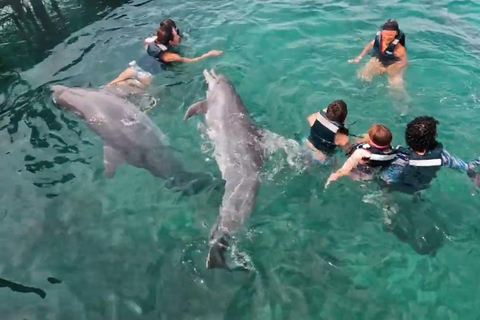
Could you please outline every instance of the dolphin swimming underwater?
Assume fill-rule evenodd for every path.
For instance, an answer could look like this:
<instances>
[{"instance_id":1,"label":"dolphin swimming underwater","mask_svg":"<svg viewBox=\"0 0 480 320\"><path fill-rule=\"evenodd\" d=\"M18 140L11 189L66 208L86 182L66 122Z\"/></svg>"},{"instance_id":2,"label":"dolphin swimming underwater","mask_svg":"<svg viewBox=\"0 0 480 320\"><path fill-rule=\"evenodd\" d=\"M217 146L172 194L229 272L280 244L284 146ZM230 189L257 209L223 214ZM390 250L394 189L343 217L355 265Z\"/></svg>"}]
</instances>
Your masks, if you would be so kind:
<instances>
[{"instance_id":1,"label":"dolphin swimming underwater","mask_svg":"<svg viewBox=\"0 0 480 320\"><path fill-rule=\"evenodd\" d=\"M224 75L218 75L213 71L203 71L208 87L206 99L198 102L189 107L183 120L186 120L195 114L204 113L208 129L208 135L215 145L214 155L223 178L226 182L218 219L216 225L212 228L210 236L210 248L207 260L207 268L224 268L229 269L225 260L225 252L228 247L228 240L231 234L242 226L245 219L250 215L255 204L259 182L261 168L263 164L264 152L262 148L262 134L256 127L242 101L236 92L234 87Z\"/></svg>"},{"instance_id":2,"label":"dolphin swimming underwater","mask_svg":"<svg viewBox=\"0 0 480 320\"><path fill-rule=\"evenodd\" d=\"M192 173L185 170L181 162L176 159L172 151L168 146L165 136L152 120L134 105L126 100L107 92L95 89L73 88L57 85L53 85L51 89L55 103L79 115L85 122L89 128L104 140L104 173L107 178L112 178L115 173L117 166L125 162L133 166L148 170L152 175L169 181L171 185L188 193L196 193L207 187L212 186L215 180L212 175L201 173Z\"/></svg>"}]
</instances>

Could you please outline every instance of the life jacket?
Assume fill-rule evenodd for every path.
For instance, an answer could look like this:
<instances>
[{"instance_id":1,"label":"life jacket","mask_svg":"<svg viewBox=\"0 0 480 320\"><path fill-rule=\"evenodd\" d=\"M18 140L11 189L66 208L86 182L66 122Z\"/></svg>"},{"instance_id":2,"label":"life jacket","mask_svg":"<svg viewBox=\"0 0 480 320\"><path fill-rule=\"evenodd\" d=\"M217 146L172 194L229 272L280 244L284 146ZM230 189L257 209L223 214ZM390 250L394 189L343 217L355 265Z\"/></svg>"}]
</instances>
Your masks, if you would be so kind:
<instances>
[{"instance_id":1,"label":"life jacket","mask_svg":"<svg viewBox=\"0 0 480 320\"><path fill-rule=\"evenodd\" d=\"M400 44L405 47L405 34L399 30L397 35L393 41L386 47L385 51L381 52L381 31L377 32L376 36L374 40L374 43L372 51L372 56L376 57L382 64L383 66L387 67L393 64L398 61L400 61L398 57L394 55L394 51L397 45Z\"/></svg>"},{"instance_id":2,"label":"life jacket","mask_svg":"<svg viewBox=\"0 0 480 320\"><path fill-rule=\"evenodd\" d=\"M443 165L442 154L443 147L441 143L437 143L435 149L428 151L423 155L419 155L410 149L398 146L397 151L405 155L408 160L408 163L402 171L399 183L403 184L404 187L411 188L412 190L419 191L428 188L431 182L436 176L442 165Z\"/></svg>"},{"instance_id":3,"label":"life jacket","mask_svg":"<svg viewBox=\"0 0 480 320\"><path fill-rule=\"evenodd\" d=\"M154 58L163 63L160 59L161 52L162 53L168 51L168 47L164 45L160 44L158 44L154 41L149 44L148 45L146 50L148 55Z\"/></svg>"},{"instance_id":4,"label":"life jacket","mask_svg":"<svg viewBox=\"0 0 480 320\"><path fill-rule=\"evenodd\" d=\"M333 152L337 146L335 144L335 136L337 132L341 129L346 129L343 123L339 123L334 121L331 121L326 118L325 114L322 110L320 113L320 117L318 117L313 124L310 129L310 134L308 139L316 149L328 153L333 153Z\"/></svg>"},{"instance_id":5,"label":"life jacket","mask_svg":"<svg viewBox=\"0 0 480 320\"><path fill-rule=\"evenodd\" d=\"M392 163L395 159L398 151L390 148L386 149L380 149L373 147L367 143L360 143L352 146L346 156L351 156L355 150L359 149L363 149L368 150L371 154L370 158L365 158L366 164L370 167L383 167L387 166Z\"/></svg>"}]
</instances>

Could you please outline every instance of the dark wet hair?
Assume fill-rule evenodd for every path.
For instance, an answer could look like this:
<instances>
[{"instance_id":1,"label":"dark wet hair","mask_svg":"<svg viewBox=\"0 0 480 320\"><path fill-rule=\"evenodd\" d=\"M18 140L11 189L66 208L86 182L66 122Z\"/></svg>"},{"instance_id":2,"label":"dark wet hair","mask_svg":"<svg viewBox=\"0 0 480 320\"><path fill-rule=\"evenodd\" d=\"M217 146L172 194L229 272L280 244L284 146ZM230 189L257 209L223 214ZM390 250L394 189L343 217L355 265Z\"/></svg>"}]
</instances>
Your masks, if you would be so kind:
<instances>
[{"instance_id":1,"label":"dark wet hair","mask_svg":"<svg viewBox=\"0 0 480 320\"><path fill-rule=\"evenodd\" d=\"M399 30L399 25L397 21L392 19L389 19L383 24L382 29L383 30L388 30L397 31L397 33L400 29Z\"/></svg>"},{"instance_id":2,"label":"dark wet hair","mask_svg":"<svg viewBox=\"0 0 480 320\"><path fill-rule=\"evenodd\" d=\"M165 26L169 26L174 29L175 29L176 33L181 37L182 36L180 31L176 25L175 21L171 19L164 19L160 24L160 28L164 27Z\"/></svg>"},{"instance_id":3,"label":"dark wet hair","mask_svg":"<svg viewBox=\"0 0 480 320\"><path fill-rule=\"evenodd\" d=\"M440 124L435 118L427 116L422 116L416 118L409 123L407 125L405 133L405 139L408 146L414 151L418 152L422 152L436 148L437 143L436 139L437 133L437 124Z\"/></svg>"},{"instance_id":4,"label":"dark wet hair","mask_svg":"<svg viewBox=\"0 0 480 320\"><path fill-rule=\"evenodd\" d=\"M174 37L173 34L173 30L171 25L165 24L157 30L157 39L154 41L158 44L162 44L163 45L168 46L170 41L173 41Z\"/></svg>"},{"instance_id":5,"label":"dark wet hair","mask_svg":"<svg viewBox=\"0 0 480 320\"><path fill-rule=\"evenodd\" d=\"M342 100L336 100L332 102L331 102L327 108L326 113L326 118L330 120L330 121L334 121L340 123L344 123L345 120L347 116L348 111L347 108L347 104Z\"/></svg>"},{"instance_id":6,"label":"dark wet hair","mask_svg":"<svg viewBox=\"0 0 480 320\"><path fill-rule=\"evenodd\" d=\"M161 28L167 25L172 27L176 29L177 27L175 21L171 19L164 19L160 24L160 28Z\"/></svg>"}]
</instances>

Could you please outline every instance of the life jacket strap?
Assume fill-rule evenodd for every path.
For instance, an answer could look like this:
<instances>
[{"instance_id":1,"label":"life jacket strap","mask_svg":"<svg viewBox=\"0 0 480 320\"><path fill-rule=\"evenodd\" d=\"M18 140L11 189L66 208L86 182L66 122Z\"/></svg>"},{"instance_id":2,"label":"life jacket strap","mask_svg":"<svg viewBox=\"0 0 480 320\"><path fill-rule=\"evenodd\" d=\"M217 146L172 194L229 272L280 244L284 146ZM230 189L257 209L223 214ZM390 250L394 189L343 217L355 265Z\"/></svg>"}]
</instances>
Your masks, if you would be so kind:
<instances>
[{"instance_id":1,"label":"life jacket strap","mask_svg":"<svg viewBox=\"0 0 480 320\"><path fill-rule=\"evenodd\" d=\"M442 160L440 159L428 159L424 160L409 160L409 164L410 166L421 167L430 167L441 166L442 164Z\"/></svg>"}]
</instances>

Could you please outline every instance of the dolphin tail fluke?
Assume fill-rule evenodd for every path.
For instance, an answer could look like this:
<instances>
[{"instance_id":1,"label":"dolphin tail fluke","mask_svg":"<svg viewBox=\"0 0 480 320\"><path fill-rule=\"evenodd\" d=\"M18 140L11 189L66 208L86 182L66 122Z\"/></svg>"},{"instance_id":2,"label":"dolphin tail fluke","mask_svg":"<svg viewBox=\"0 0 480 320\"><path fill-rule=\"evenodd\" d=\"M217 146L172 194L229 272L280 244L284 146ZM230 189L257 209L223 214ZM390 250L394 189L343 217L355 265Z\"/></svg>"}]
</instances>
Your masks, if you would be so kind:
<instances>
[{"instance_id":1,"label":"dolphin tail fluke","mask_svg":"<svg viewBox=\"0 0 480 320\"><path fill-rule=\"evenodd\" d=\"M226 262L225 253L228 247L228 243L224 236L214 242L211 246L207 257L206 264L207 269L212 269L216 268L225 269L231 271Z\"/></svg>"},{"instance_id":2,"label":"dolphin tail fluke","mask_svg":"<svg viewBox=\"0 0 480 320\"><path fill-rule=\"evenodd\" d=\"M201 100L191 105L187 110L185 114L184 119L185 120L189 119L190 117L197 114L206 113L206 112L208 108L208 104L206 100Z\"/></svg>"}]
</instances>

